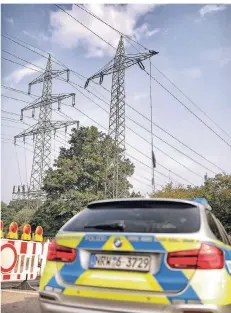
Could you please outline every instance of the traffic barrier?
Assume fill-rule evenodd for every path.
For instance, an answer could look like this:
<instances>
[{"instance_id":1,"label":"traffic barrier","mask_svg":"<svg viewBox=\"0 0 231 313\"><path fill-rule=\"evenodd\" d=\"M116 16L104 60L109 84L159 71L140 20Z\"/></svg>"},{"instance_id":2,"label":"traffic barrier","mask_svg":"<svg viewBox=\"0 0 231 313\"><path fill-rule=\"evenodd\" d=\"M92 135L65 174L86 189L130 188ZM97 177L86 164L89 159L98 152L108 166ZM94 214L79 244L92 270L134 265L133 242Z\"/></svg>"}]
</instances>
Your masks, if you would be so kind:
<instances>
[{"instance_id":1,"label":"traffic barrier","mask_svg":"<svg viewBox=\"0 0 231 313\"><path fill-rule=\"evenodd\" d=\"M39 276L41 276L46 262L46 258L49 242L43 244L40 242L25 241L21 240L17 240L1 239L1 281L16 281L35 280Z\"/></svg>"},{"instance_id":2,"label":"traffic barrier","mask_svg":"<svg viewBox=\"0 0 231 313\"><path fill-rule=\"evenodd\" d=\"M18 226L16 222L12 222L9 226L9 232L7 234L7 239L18 239Z\"/></svg>"},{"instance_id":3,"label":"traffic barrier","mask_svg":"<svg viewBox=\"0 0 231 313\"><path fill-rule=\"evenodd\" d=\"M34 280L42 275L46 263L46 259L48 250L49 240L44 240L43 235L43 229L41 226L37 226L34 233L31 234L32 230L30 224L23 224L19 229L18 225L14 220L9 226L9 230L7 234L6 239L4 239L4 224L2 220L0 225L1 249L1 278L0 276L2 282L20 282L20 285L16 288L24 289L28 289L32 288L27 281ZM22 232L21 236L21 240L17 239L19 238L18 232Z\"/></svg>"}]
</instances>

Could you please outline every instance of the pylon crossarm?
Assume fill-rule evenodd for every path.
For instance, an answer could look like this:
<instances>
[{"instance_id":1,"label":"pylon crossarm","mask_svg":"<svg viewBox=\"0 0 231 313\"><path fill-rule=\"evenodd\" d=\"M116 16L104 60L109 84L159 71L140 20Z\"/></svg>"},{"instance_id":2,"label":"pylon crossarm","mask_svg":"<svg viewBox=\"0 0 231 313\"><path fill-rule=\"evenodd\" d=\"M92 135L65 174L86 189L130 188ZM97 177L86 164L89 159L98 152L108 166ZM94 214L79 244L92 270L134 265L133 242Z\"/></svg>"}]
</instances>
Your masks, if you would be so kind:
<instances>
[{"instance_id":1,"label":"pylon crossarm","mask_svg":"<svg viewBox=\"0 0 231 313\"><path fill-rule=\"evenodd\" d=\"M51 124L51 129L58 130L58 129L73 125L77 124L76 125L78 126L76 127L78 131L79 126L79 121L75 120L77 121L64 121L66 122L60 121L52 121Z\"/></svg>"},{"instance_id":2,"label":"pylon crossarm","mask_svg":"<svg viewBox=\"0 0 231 313\"><path fill-rule=\"evenodd\" d=\"M43 97L41 97L37 99L30 104L24 107L21 111L21 120L23 116L23 111L29 110L32 109L38 108L42 105L47 105L47 106L52 104L58 102L60 103L61 101L70 97L74 97L76 95L73 93L69 93L71 94L52 95L50 97L48 100L44 101Z\"/></svg>"},{"instance_id":3,"label":"pylon crossarm","mask_svg":"<svg viewBox=\"0 0 231 313\"><path fill-rule=\"evenodd\" d=\"M34 135L32 134L37 134L38 128L39 130L38 123L34 125L33 125L27 129L28 130L22 131L22 132L15 136L14 137L14 143L16 143L16 139L24 137L23 138L25 138L27 136Z\"/></svg>"},{"instance_id":4,"label":"pylon crossarm","mask_svg":"<svg viewBox=\"0 0 231 313\"><path fill-rule=\"evenodd\" d=\"M90 81L96 79L96 78L100 78L100 83L102 83L103 79L104 76L107 75L112 74L118 71L124 70L134 65L134 64L138 64L143 71L144 67L143 63L141 62L145 60L152 57L154 55L158 54L158 52L149 50L149 52L136 54L132 54L121 56L119 55L117 56L106 65L103 69L87 79L85 86L85 88L87 87ZM121 63L123 64L116 64L115 59L116 57L120 57L121 59Z\"/></svg>"},{"instance_id":5,"label":"pylon crossarm","mask_svg":"<svg viewBox=\"0 0 231 313\"><path fill-rule=\"evenodd\" d=\"M60 76L65 73L67 73L67 82L69 79L69 71L68 69L66 70L56 70L46 71L38 77L33 80L33 81L29 83L29 92L30 94L30 89L32 85L40 83L47 79L52 79L58 76Z\"/></svg>"}]
</instances>

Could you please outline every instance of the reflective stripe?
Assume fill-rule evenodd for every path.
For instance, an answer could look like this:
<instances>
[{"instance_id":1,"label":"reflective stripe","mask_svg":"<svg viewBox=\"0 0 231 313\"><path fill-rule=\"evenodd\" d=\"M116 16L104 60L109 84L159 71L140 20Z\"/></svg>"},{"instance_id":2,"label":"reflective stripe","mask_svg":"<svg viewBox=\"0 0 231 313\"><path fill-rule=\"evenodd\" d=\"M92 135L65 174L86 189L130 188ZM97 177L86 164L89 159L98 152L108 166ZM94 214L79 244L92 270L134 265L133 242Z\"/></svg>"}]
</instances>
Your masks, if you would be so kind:
<instances>
[{"instance_id":1,"label":"reflective stripe","mask_svg":"<svg viewBox=\"0 0 231 313\"><path fill-rule=\"evenodd\" d=\"M107 271L91 270L82 268L78 256L74 263L66 264L51 262L47 262L40 285L40 290L42 290L47 286L54 288L62 288L63 294L84 297L103 299L164 304L180 302L189 303L193 301L197 303L207 304L226 305L231 303L229 292L231 288L231 247L223 244L216 240L203 241L215 245L224 251L226 262L226 268L219 270L171 270L167 265L164 259L167 252L185 250L198 249L201 243L197 240L191 240L183 238L167 238L163 236L141 235L139 234L121 235L116 234L110 235L103 233L94 233L90 234L58 234L56 239L58 244L64 245L68 247L80 249L98 249L104 251L153 251L162 253L161 267L155 275L139 273L132 273L117 271ZM65 282L81 286L81 288L66 288L58 284L55 278L57 271ZM118 236L123 242L122 248L116 249L114 246L114 241ZM176 295L166 294L173 290L173 285L175 290L184 289ZM98 291L96 286L109 289L107 290L98 288ZM179 288L187 285L185 289ZM149 287L151 291L144 291L148 289ZM92 289L88 288L90 286L94 287Z\"/></svg>"}]
</instances>

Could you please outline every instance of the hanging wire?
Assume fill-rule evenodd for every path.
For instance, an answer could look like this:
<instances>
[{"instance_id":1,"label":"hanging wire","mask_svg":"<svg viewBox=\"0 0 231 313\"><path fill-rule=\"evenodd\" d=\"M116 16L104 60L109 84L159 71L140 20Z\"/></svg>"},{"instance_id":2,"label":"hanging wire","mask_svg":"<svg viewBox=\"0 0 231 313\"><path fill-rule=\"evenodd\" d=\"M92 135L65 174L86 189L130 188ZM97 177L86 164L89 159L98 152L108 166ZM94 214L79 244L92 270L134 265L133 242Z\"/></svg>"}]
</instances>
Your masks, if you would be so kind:
<instances>
[{"instance_id":1,"label":"hanging wire","mask_svg":"<svg viewBox=\"0 0 231 313\"><path fill-rule=\"evenodd\" d=\"M22 185L22 181L20 169L19 161L17 152L17 148L15 145L15 149L16 155L17 163L19 175L21 185Z\"/></svg>"},{"instance_id":2,"label":"hanging wire","mask_svg":"<svg viewBox=\"0 0 231 313\"><path fill-rule=\"evenodd\" d=\"M56 146L55 142L56 138L55 139L56 134L54 132L53 143L53 161L52 168L54 166L55 160L55 156Z\"/></svg>"},{"instance_id":3,"label":"hanging wire","mask_svg":"<svg viewBox=\"0 0 231 313\"><path fill-rule=\"evenodd\" d=\"M153 161L154 155L153 137L153 123L152 118L153 120L153 115L152 98L152 89L151 72L151 58L149 59L150 63L150 106L151 122L151 151L152 167L152 192L155 193L155 182L154 169L155 165Z\"/></svg>"},{"instance_id":4,"label":"hanging wire","mask_svg":"<svg viewBox=\"0 0 231 313\"><path fill-rule=\"evenodd\" d=\"M27 187L28 189L28 184L27 171L27 165L26 154L25 143L24 145L24 159L25 163L26 175L26 181Z\"/></svg>"},{"instance_id":5,"label":"hanging wire","mask_svg":"<svg viewBox=\"0 0 231 313\"><path fill-rule=\"evenodd\" d=\"M28 183L27 168L27 162L26 153L25 142L24 144L24 159L25 163L26 177L26 187L27 185L26 193L27 205L28 210L29 208L29 200L28 193L29 187Z\"/></svg>"}]
</instances>

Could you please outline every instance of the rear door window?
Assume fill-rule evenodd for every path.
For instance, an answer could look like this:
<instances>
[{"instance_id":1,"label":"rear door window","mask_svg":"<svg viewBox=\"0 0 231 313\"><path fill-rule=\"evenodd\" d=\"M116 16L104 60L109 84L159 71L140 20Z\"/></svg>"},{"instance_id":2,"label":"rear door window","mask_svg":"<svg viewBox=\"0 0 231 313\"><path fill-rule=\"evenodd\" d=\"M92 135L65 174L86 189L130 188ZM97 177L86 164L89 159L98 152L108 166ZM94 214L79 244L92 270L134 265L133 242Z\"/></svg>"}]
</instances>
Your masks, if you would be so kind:
<instances>
[{"instance_id":1,"label":"rear door window","mask_svg":"<svg viewBox=\"0 0 231 313\"><path fill-rule=\"evenodd\" d=\"M76 216L62 228L63 231L84 232L112 232L116 231L132 233L191 233L198 232L200 228L200 212L197 206L186 203L166 201L122 201L124 202L102 203L94 204L85 209ZM123 225L123 227L116 228L117 223L119 225Z\"/></svg>"},{"instance_id":2,"label":"rear door window","mask_svg":"<svg viewBox=\"0 0 231 313\"><path fill-rule=\"evenodd\" d=\"M218 218L214 217L216 218L216 221L220 230L221 234L222 232L223 237L224 241L223 239L224 243L226 243L228 245L230 245L231 244L230 242L230 238L229 240L228 234L227 234L225 229Z\"/></svg>"},{"instance_id":3,"label":"rear door window","mask_svg":"<svg viewBox=\"0 0 231 313\"><path fill-rule=\"evenodd\" d=\"M211 212L207 211L206 214L207 212L207 218L209 226L212 232L218 240L222 241L223 243L224 241L224 240L217 224L215 218Z\"/></svg>"}]
</instances>

